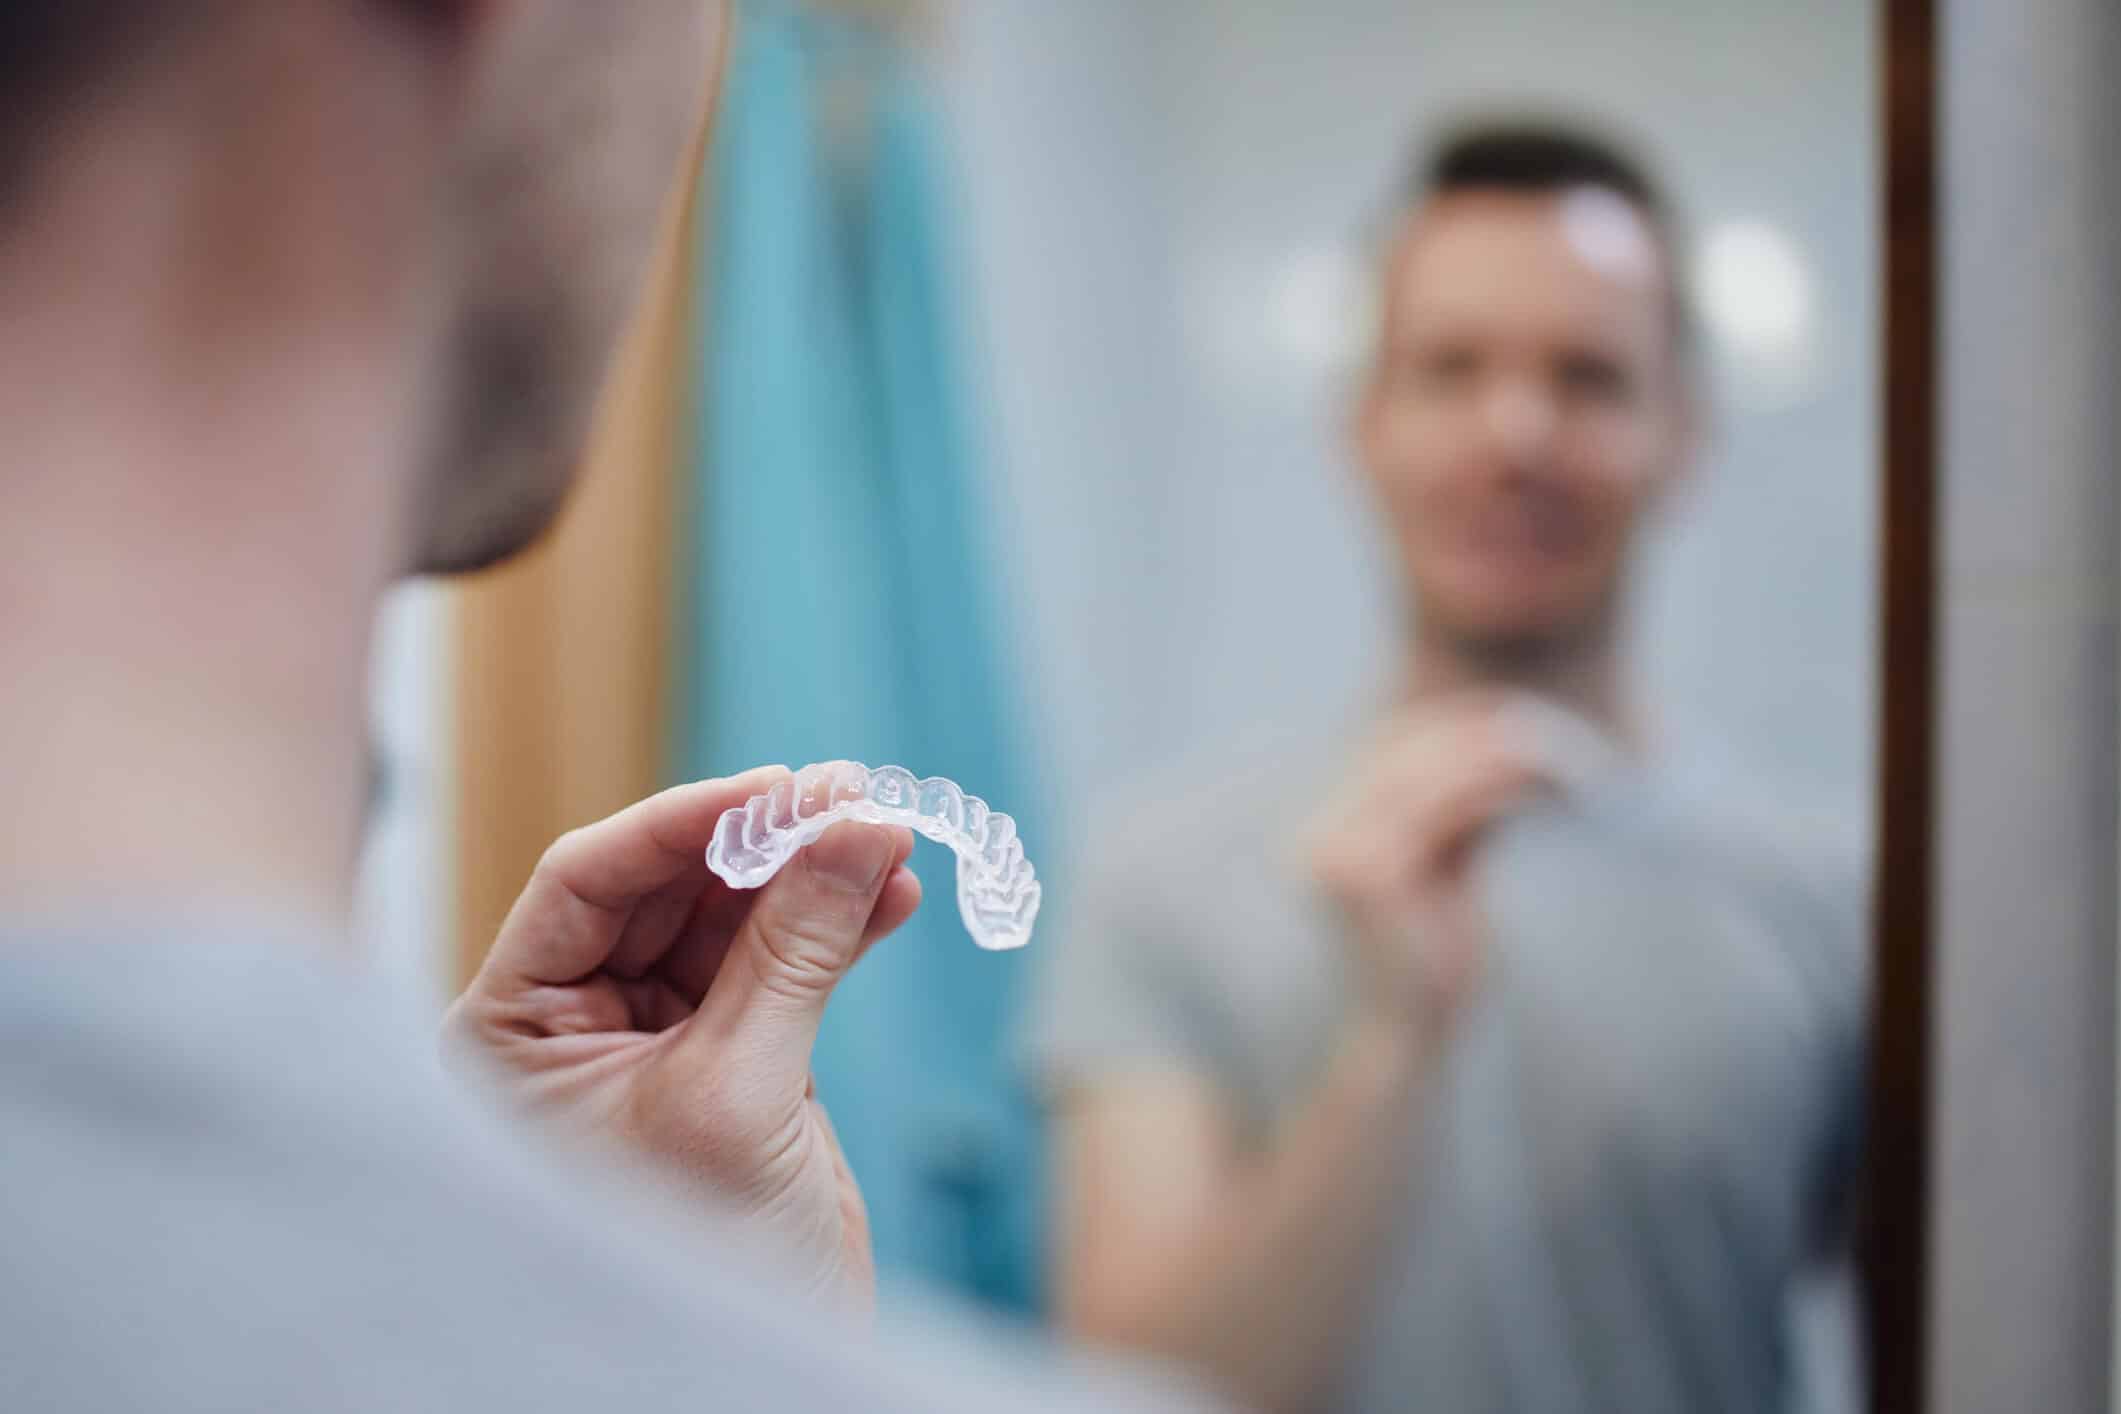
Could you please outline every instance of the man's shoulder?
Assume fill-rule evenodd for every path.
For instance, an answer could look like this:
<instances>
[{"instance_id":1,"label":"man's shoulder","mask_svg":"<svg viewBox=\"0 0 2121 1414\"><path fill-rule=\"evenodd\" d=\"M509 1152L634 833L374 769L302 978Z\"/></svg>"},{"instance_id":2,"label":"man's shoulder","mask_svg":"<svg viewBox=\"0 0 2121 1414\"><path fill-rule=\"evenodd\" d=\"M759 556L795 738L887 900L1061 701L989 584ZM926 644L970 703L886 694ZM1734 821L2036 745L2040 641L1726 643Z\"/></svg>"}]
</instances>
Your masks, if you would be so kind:
<instances>
[{"instance_id":1,"label":"man's shoulder","mask_svg":"<svg viewBox=\"0 0 2121 1414\"><path fill-rule=\"evenodd\" d=\"M1668 839L1751 886L1854 915L1864 908L1871 863L1871 809L1862 795L1835 791L1816 783L1772 775L1732 754L1700 752L1682 761L1665 776L1658 818Z\"/></svg>"},{"instance_id":2,"label":"man's shoulder","mask_svg":"<svg viewBox=\"0 0 2121 1414\"><path fill-rule=\"evenodd\" d=\"M1611 926L1622 917L1631 930L1677 930L1776 960L1837 1013L1859 1014L1868 972L1869 856L1863 806L1746 766L1734 755L1699 752L1601 787L1573 803L1533 813L1506 832L1490 884L1497 905L1514 926L1537 934Z\"/></svg>"},{"instance_id":3,"label":"man's shoulder","mask_svg":"<svg viewBox=\"0 0 2121 1414\"><path fill-rule=\"evenodd\" d=\"M624 1401L630 1410L723 1407L930 1409L1092 1407L1072 1378L1000 1361L940 1328L889 1352L794 1288L733 1221L703 1215L649 1175L546 1147L431 1065L426 1029L343 969L203 943L134 948L111 944L98 958L1 954L0 1110L10 1157L0 1172L0 1265L15 1279L0 1289L0 1407L379 1408L430 1400L456 1408L573 1409ZM126 1332L124 1360L91 1358L113 1328Z\"/></svg>"}]
</instances>

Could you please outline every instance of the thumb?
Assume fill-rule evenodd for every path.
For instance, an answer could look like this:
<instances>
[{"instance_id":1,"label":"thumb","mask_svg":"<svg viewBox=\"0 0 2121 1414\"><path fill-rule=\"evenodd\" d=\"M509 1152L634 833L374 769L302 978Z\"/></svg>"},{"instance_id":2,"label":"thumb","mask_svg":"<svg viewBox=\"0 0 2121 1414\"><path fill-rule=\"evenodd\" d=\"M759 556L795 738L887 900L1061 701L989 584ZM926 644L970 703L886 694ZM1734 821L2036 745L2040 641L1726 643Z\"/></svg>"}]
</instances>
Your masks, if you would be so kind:
<instances>
[{"instance_id":1,"label":"thumb","mask_svg":"<svg viewBox=\"0 0 2121 1414\"><path fill-rule=\"evenodd\" d=\"M830 993L861 953L865 933L887 880L904 855L904 830L843 820L802 850L765 886L735 936L700 1012L687 1024L697 1033L690 1039L716 1048L724 1073L734 1070L770 1087L778 1080L800 1087L807 1082L811 1052Z\"/></svg>"}]
</instances>

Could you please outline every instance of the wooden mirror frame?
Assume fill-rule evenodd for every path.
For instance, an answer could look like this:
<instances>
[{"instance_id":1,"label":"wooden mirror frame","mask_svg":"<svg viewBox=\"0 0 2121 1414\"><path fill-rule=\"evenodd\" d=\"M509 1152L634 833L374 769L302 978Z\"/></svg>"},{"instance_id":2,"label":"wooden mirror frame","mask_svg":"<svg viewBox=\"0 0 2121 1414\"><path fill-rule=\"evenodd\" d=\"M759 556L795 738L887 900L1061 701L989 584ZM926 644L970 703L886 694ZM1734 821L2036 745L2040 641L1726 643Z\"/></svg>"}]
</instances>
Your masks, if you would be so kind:
<instances>
[{"instance_id":1,"label":"wooden mirror frame","mask_svg":"<svg viewBox=\"0 0 2121 1414\"><path fill-rule=\"evenodd\" d=\"M1927 1310L1931 1244L1932 1041L1935 974L1932 924L1936 722L1935 625L1937 537L1937 13L1935 0L1881 0L1880 57L1883 340L1880 395L1883 447L1879 601L1882 674L1878 703L1877 870L1873 896L1874 984L1861 1258L1865 1301L1870 1408L1880 1414L1912 1414L1927 1407L1928 1345Z\"/></svg>"}]
</instances>

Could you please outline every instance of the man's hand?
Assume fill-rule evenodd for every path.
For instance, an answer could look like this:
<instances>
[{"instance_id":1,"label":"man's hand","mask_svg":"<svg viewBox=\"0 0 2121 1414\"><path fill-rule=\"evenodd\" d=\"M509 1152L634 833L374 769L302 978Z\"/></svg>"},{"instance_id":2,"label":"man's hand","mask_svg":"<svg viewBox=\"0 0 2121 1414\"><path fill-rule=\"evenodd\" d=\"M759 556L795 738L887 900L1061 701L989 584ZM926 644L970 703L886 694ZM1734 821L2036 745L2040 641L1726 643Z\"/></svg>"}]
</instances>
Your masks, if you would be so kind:
<instances>
[{"instance_id":1,"label":"man's hand","mask_svg":"<svg viewBox=\"0 0 2121 1414\"><path fill-rule=\"evenodd\" d=\"M1347 778L1314 819L1308 836L1313 877L1340 909L1358 960L1359 993L1368 1015L1415 1026L1424 1051L1432 1055L1443 1045L1480 975L1485 937L1469 881L1471 856L1486 828L1552 782L1503 695L1482 693L1409 709L1387 723L1355 761Z\"/></svg>"},{"instance_id":2,"label":"man's hand","mask_svg":"<svg viewBox=\"0 0 2121 1414\"><path fill-rule=\"evenodd\" d=\"M864 1202L810 1081L811 1052L830 992L869 945L908 918L921 900L918 879L903 866L913 842L906 830L851 822L837 823L759 891L733 891L707 870L703 853L721 814L787 776L774 766L733 778L677 787L560 839L547 852L512 910L480 972L444 1021L450 1050L483 1058L525 1106L585 1134L621 1139L713 1189L786 1240L804 1274L866 1302L873 1292L873 1270Z\"/></svg>"}]
</instances>

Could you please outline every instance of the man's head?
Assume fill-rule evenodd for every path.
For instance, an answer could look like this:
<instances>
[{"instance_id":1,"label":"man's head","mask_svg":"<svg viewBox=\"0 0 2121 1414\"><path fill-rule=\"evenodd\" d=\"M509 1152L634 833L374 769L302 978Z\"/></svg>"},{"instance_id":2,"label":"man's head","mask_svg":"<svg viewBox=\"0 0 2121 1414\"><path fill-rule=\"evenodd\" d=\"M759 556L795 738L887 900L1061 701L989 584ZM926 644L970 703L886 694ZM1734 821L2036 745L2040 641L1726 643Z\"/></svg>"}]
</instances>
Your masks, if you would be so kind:
<instances>
[{"instance_id":1,"label":"man's head","mask_svg":"<svg viewBox=\"0 0 2121 1414\"><path fill-rule=\"evenodd\" d=\"M1693 435L1689 334L1672 223L1650 180L1618 150L1564 128L1511 125L1471 129L1444 143L1417 172L1400 211L1386 263L1377 355L1360 402L1356 443L1363 470L1388 524L1422 627L1468 652L1510 658L1564 652L1612 624L1636 539L1659 497L1685 472Z\"/></svg>"},{"instance_id":2,"label":"man's head","mask_svg":"<svg viewBox=\"0 0 2121 1414\"><path fill-rule=\"evenodd\" d=\"M0 245L14 240L66 176L116 134L188 133L188 154L237 174L286 122L289 148L325 129L352 134L320 162L275 168L269 191L254 180L225 182L230 204L251 200L240 243L194 253L225 268L202 272L201 284L253 281L310 233L302 218L355 191L413 195L359 212L348 240L391 253L386 264L414 286L423 348L421 407L373 409L421 419L407 437L426 450L407 495L417 515L406 554L413 568L456 569L485 564L526 544L553 518L575 470L605 366L643 280L656 232L707 99L720 0L8 0L0 9ZM255 96L274 87L311 95L286 109L338 107L324 122L311 111L276 113ZM285 321L310 317L287 303Z\"/></svg>"}]
</instances>

